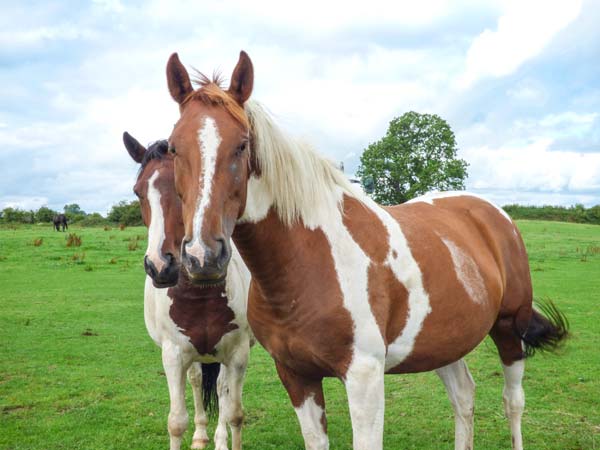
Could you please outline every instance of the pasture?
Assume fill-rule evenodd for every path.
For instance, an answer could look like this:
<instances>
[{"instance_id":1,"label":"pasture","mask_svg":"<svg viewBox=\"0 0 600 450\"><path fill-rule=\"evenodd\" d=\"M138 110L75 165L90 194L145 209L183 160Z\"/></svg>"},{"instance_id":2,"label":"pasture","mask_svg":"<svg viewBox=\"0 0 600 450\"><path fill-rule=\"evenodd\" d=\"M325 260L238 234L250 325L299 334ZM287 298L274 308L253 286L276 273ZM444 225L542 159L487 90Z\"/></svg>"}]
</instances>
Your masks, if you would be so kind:
<instances>
[{"instance_id":1,"label":"pasture","mask_svg":"<svg viewBox=\"0 0 600 450\"><path fill-rule=\"evenodd\" d=\"M66 247L68 233L57 233L48 225L0 229L0 449L167 449L166 418L168 410L167 386L160 362L160 352L146 333L143 318L143 255L146 245L146 228L69 228L81 238L81 245ZM528 361L525 376L526 408L523 420L524 445L530 449L600 449L600 315L600 230L598 226L536 221L519 221L529 254L536 297L552 298L570 320L572 337L558 355L537 355ZM386 413L384 447L390 449L452 449L454 444L454 423L452 410L441 381L432 373L386 377ZM251 354L244 394L246 418L243 439L245 449L304 449L304 445L294 412L268 354L257 344ZM510 431L503 414L501 394L503 382L500 365L493 343L488 339L466 358L477 386L475 413L475 447L481 449L510 448ZM351 449L352 436L345 393L339 380L327 380L325 387L331 449ZM189 429L183 446L189 447L191 436ZM192 411L190 391L188 410Z\"/></svg>"}]
</instances>

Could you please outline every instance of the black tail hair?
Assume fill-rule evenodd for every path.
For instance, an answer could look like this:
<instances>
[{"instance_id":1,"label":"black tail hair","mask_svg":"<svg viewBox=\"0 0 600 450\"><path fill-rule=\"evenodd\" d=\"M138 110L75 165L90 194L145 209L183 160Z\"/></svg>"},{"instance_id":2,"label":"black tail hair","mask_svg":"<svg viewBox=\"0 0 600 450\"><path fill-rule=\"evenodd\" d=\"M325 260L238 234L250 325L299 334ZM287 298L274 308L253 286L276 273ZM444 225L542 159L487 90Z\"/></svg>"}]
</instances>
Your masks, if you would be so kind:
<instances>
[{"instance_id":1,"label":"black tail hair","mask_svg":"<svg viewBox=\"0 0 600 450\"><path fill-rule=\"evenodd\" d=\"M220 371L220 363L201 363L202 375L202 380L203 402L204 407L209 417L214 417L216 412L218 412L218 402L217 381Z\"/></svg>"},{"instance_id":2,"label":"black tail hair","mask_svg":"<svg viewBox=\"0 0 600 450\"><path fill-rule=\"evenodd\" d=\"M526 331L520 336L525 346L525 357L529 357L534 355L536 351L545 351L552 352L558 349L569 336L569 322L567 318L556 306L551 300L536 300L536 307L540 312L534 309Z\"/></svg>"}]
</instances>

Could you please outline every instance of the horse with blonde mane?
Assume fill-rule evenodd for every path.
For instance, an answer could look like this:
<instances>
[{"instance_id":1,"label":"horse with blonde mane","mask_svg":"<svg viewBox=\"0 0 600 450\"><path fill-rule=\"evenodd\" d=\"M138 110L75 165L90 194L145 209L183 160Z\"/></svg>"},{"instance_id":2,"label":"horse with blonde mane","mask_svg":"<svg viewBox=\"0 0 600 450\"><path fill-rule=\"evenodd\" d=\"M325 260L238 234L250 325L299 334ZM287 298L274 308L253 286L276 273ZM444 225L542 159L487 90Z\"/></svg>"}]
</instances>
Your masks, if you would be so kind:
<instances>
[{"instance_id":1,"label":"horse with blonde mane","mask_svg":"<svg viewBox=\"0 0 600 450\"><path fill-rule=\"evenodd\" d=\"M180 116L169 139L169 150L174 156L176 188L182 200L185 235L182 245L182 264L193 283L217 282L224 276L233 239L252 275L247 316L257 339L271 355L299 419L307 450L329 448L322 378L337 377L344 383L349 403L355 450L381 450L384 425L384 375L436 370L444 382L455 413L455 449L472 449L474 384L463 358L489 334L497 347L505 377L503 397L514 449L522 449L521 419L525 403L522 382L525 358L538 349L553 350L567 335L566 319L553 305L547 306L545 316L532 307L532 289L526 250L517 227L507 214L487 201L464 192L425 196L399 206L383 207L353 189L344 175L307 145L285 135L258 103L249 100L254 82L253 66L248 55L242 51L226 91L216 82L202 77L196 90L176 53L170 57L166 70L170 94L180 107Z\"/></svg>"}]
</instances>

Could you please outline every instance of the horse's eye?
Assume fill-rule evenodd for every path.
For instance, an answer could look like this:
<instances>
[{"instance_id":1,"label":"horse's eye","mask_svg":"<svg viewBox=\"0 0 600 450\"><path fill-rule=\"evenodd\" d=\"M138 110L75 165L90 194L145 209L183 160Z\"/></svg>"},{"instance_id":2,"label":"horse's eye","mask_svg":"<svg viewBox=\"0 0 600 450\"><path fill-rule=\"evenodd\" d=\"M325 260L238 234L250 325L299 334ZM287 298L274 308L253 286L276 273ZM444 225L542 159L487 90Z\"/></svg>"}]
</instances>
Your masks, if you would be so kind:
<instances>
[{"instance_id":1,"label":"horse's eye","mask_svg":"<svg viewBox=\"0 0 600 450\"><path fill-rule=\"evenodd\" d=\"M168 151L173 155L175 155L176 154L176 150L174 146L169 146Z\"/></svg>"},{"instance_id":2,"label":"horse's eye","mask_svg":"<svg viewBox=\"0 0 600 450\"><path fill-rule=\"evenodd\" d=\"M247 143L245 142L244 141L236 150L236 156L239 156L245 151Z\"/></svg>"}]
</instances>

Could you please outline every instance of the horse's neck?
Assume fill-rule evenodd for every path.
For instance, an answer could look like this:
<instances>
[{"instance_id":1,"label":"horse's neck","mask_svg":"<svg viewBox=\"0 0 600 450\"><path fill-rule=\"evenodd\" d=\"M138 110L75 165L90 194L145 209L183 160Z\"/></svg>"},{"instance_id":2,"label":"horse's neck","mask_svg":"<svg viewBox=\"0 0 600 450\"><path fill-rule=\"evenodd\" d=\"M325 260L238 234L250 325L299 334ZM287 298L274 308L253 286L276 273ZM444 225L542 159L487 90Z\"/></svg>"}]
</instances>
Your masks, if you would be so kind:
<instances>
[{"instance_id":1,"label":"horse's neck","mask_svg":"<svg viewBox=\"0 0 600 450\"><path fill-rule=\"evenodd\" d=\"M233 235L234 242L250 272L254 281L258 283L262 291L270 297L269 293L285 291L289 291L290 278L302 275L296 272L297 268L304 266L302 259L306 256L299 249L304 248L305 234L311 232L302 226L288 227L283 224L272 209L265 218L255 223L249 222L236 225Z\"/></svg>"}]
</instances>

